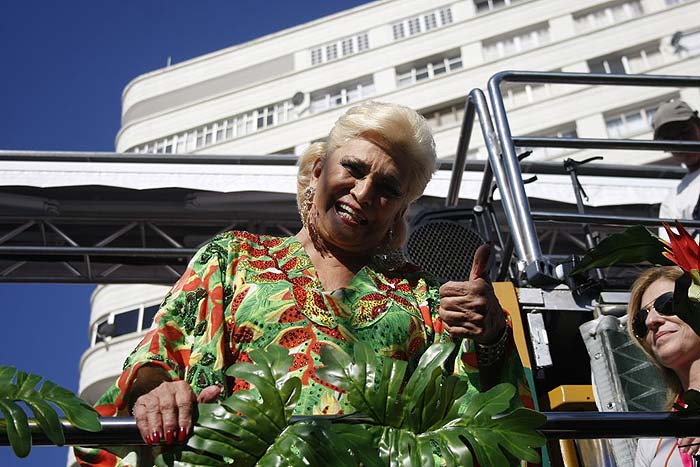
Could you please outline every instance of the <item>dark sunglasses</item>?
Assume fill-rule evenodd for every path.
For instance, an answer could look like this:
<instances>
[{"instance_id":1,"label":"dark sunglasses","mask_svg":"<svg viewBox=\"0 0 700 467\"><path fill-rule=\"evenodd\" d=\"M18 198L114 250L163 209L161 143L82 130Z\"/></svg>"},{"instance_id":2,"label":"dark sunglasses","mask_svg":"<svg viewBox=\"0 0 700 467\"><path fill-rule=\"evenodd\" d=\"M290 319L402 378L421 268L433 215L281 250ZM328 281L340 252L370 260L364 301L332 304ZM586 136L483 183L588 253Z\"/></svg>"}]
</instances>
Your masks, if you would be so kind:
<instances>
[{"instance_id":1,"label":"dark sunglasses","mask_svg":"<svg viewBox=\"0 0 700 467\"><path fill-rule=\"evenodd\" d=\"M658 297L650 304L645 307L640 309L633 319L632 325L634 335L639 339L644 339L648 333L648 329L646 325L646 321L651 307L659 314L667 316L674 315L673 308L673 292L666 292Z\"/></svg>"}]
</instances>

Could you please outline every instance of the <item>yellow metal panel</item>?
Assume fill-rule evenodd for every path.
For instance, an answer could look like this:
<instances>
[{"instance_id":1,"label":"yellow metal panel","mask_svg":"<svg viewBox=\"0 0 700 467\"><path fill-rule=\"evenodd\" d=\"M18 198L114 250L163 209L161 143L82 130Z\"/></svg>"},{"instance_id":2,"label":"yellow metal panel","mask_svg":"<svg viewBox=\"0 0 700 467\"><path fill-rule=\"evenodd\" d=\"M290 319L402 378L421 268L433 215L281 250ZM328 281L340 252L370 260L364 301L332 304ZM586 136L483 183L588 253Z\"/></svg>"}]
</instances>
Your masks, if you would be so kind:
<instances>
[{"instance_id":1,"label":"yellow metal panel","mask_svg":"<svg viewBox=\"0 0 700 467\"><path fill-rule=\"evenodd\" d=\"M550 407L553 410L596 410L594 397L591 385L561 385L548 392Z\"/></svg>"},{"instance_id":2,"label":"yellow metal panel","mask_svg":"<svg viewBox=\"0 0 700 467\"><path fill-rule=\"evenodd\" d=\"M523 366L528 369L532 369L522 318L520 307L514 285L510 282L493 282L494 291L502 307L509 312L512 320L514 341Z\"/></svg>"}]
</instances>

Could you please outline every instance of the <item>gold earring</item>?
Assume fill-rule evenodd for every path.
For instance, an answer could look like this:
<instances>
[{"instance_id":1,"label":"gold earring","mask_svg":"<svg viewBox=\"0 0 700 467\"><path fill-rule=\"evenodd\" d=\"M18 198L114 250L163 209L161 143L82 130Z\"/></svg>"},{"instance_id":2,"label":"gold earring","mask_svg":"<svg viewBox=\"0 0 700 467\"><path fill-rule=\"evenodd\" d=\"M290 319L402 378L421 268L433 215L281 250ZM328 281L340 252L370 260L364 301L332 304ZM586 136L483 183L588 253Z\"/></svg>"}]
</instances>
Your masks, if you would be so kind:
<instances>
[{"instance_id":1,"label":"gold earring","mask_svg":"<svg viewBox=\"0 0 700 467\"><path fill-rule=\"evenodd\" d=\"M303 199L299 211L303 226L307 226L308 222L308 217L313 205L313 200L315 193L315 189L308 185L303 194Z\"/></svg>"}]
</instances>

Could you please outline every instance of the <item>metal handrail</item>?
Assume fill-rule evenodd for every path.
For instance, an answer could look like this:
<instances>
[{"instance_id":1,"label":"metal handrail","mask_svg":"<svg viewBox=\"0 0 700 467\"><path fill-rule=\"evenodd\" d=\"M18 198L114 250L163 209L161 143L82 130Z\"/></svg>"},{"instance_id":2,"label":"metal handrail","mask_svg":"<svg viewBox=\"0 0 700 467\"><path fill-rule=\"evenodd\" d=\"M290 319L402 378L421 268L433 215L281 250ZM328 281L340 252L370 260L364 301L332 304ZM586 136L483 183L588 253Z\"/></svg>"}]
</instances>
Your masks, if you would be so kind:
<instances>
[{"instance_id":1,"label":"metal handrail","mask_svg":"<svg viewBox=\"0 0 700 467\"><path fill-rule=\"evenodd\" d=\"M476 206L486 206L491 190L491 186L494 176L499 187L508 187L505 172L501 162L499 146L484 93L477 88L471 91L467 97L465 107L465 112L451 179L445 203L447 207L457 206L459 198L459 192L462 176L466 163L466 157L474 121L475 114L478 113L483 136L489 156L485 164L481 188L477 199ZM521 236L520 225L517 221L515 206L510 191L506 189L501 191L502 202L508 224L514 240L516 251L520 257L525 253L524 246L520 240Z\"/></svg>"},{"instance_id":2,"label":"metal handrail","mask_svg":"<svg viewBox=\"0 0 700 467\"><path fill-rule=\"evenodd\" d=\"M524 235L523 239L525 252L520 259L526 263L524 270L530 282L538 282L548 277L550 268L547 260L542 254L530 210L529 202L525 192L521 171L515 148L515 143L510 127L500 86L502 81L540 83L577 84L627 86L700 87L700 77L653 75L620 75L554 72L504 71L496 74L489 79L488 88L495 118L495 124L501 144L503 163L507 173L521 231ZM645 143L633 140L614 140L611 144L614 149L627 148L644 148L650 150L667 148L674 144L680 144L684 150L700 150L700 144L692 144L679 142L665 143ZM610 147L602 144L602 140L596 140L601 143L597 147ZM504 188L499 186L502 193Z\"/></svg>"},{"instance_id":3,"label":"metal handrail","mask_svg":"<svg viewBox=\"0 0 700 467\"><path fill-rule=\"evenodd\" d=\"M538 430L546 437L552 439L592 439L650 437L676 437L697 436L700 431L700 415L671 412L577 412L542 412L546 417L546 423ZM145 444L140 435L133 417L101 417L102 430L98 432L89 432L73 427L67 420L62 420L66 446L98 446L141 445ZM32 444L36 446L50 446L55 445L39 428L34 420L29 422L32 435ZM367 423L367 419L344 416L329 416L328 420L346 423ZM0 446L9 446L9 440L5 433L0 432ZM303 416L292 416L291 423L310 418Z\"/></svg>"}]
</instances>

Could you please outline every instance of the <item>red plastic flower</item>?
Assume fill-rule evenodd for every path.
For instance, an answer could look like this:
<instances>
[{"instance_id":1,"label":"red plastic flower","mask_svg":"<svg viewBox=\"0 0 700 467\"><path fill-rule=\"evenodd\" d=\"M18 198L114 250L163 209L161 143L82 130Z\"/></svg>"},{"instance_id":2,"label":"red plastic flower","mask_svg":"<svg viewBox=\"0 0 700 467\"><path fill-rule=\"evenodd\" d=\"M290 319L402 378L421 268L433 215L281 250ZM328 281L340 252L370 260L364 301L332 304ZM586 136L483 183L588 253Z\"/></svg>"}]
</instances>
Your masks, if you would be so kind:
<instances>
[{"instance_id":1,"label":"red plastic flower","mask_svg":"<svg viewBox=\"0 0 700 467\"><path fill-rule=\"evenodd\" d=\"M700 270L700 247L680 223L676 219L676 227L678 234L672 231L669 225L665 223L662 223L669 237L671 243L665 242L665 249L663 255L687 272L694 270Z\"/></svg>"}]
</instances>

